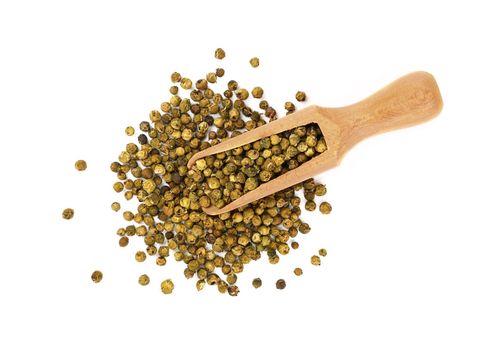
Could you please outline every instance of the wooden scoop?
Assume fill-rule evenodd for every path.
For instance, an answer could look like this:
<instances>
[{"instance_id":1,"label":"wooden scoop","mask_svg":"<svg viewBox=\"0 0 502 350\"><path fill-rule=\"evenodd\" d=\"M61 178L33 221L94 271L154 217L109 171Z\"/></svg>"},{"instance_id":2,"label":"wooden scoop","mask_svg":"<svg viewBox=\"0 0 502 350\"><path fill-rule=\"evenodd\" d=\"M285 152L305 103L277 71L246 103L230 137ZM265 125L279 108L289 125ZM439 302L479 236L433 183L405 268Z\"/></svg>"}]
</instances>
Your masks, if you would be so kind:
<instances>
[{"instance_id":1,"label":"wooden scoop","mask_svg":"<svg viewBox=\"0 0 502 350\"><path fill-rule=\"evenodd\" d=\"M213 206L203 209L208 215L216 215L230 211L289 187L315 176L338 165L347 151L362 140L373 135L422 123L431 119L439 114L442 108L442 99L436 81L431 74L424 72L414 72L398 79L371 96L355 104L339 108L325 108L313 105L260 127L224 141L216 145L197 153L191 157L188 163L188 169L199 159L214 154L220 153L293 128L311 123L318 123L327 144L326 151L298 167L268 182L262 184L254 190L244 194L239 198L220 209Z\"/></svg>"}]
</instances>

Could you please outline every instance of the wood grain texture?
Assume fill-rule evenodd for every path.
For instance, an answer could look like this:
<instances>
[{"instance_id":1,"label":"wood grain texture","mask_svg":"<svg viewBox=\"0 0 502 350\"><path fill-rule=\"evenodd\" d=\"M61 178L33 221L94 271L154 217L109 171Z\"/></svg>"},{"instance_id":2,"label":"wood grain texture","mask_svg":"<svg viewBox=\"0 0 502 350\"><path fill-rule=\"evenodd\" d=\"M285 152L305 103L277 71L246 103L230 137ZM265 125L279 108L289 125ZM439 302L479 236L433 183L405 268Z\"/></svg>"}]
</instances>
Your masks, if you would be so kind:
<instances>
[{"instance_id":1,"label":"wood grain texture","mask_svg":"<svg viewBox=\"0 0 502 350\"><path fill-rule=\"evenodd\" d=\"M327 108L316 106L311 106L279 119L268 124L227 140L219 144L197 153L188 162L189 169L199 159L212 154L223 152L280 132L311 123L318 124L326 140L327 150L318 156L296 168L268 182L262 184L256 189L245 194L221 209L214 207L204 208L205 212L211 215L217 215L240 207L315 176L337 166L345 154L356 144L364 139L374 135L393 130L408 127L428 121L440 113L443 103L436 81L431 74L424 72L414 72L400 78L369 97L355 104L339 108Z\"/></svg>"}]
</instances>

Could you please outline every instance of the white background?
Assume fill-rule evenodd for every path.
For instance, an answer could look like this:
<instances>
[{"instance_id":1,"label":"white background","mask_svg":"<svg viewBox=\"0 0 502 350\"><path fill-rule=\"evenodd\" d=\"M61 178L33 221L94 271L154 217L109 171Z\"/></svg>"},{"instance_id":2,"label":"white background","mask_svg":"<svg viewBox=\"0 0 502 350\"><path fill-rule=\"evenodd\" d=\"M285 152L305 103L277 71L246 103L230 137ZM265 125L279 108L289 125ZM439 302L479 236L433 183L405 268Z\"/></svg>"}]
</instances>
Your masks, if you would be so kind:
<instances>
[{"instance_id":1,"label":"white background","mask_svg":"<svg viewBox=\"0 0 502 350\"><path fill-rule=\"evenodd\" d=\"M0 1L0 89L2 226L0 240L0 349L88 349L109 347L119 349L177 348L300 349L502 349L501 127L502 23L496 1L367 1L324 2L316 1L191 1ZM349 152L339 167L322 176L334 207L332 216L304 215L313 228L310 235L299 237L300 247L275 266L263 261L247 266L240 279L241 294L236 298L221 295L212 287L199 292L182 275L182 265L170 260L165 268L156 267L152 258L143 264L134 262L134 253L142 244L134 241L126 248L119 248L115 231L122 223L121 215L110 211L110 202L122 198L111 189L114 178L108 167L129 140L123 132L126 125L136 125L167 98L171 72L176 70L195 79L220 65L245 87L264 86L267 99L279 108L300 88L308 92L309 102L327 106L342 106L361 99L403 74L422 69L434 73L443 95L444 109L439 117L430 123L366 140ZM320 268L309 265L309 257L322 246L329 251ZM170 297L160 293L159 282L172 277L177 287ZM104 271L103 283L96 285L89 280L94 268ZM75 159L87 159L88 171L79 174L73 167ZM64 207L76 208L75 219L67 221L60 219ZM213 59L214 48L223 46L228 56L223 62ZM147 272L153 281L146 288L138 285L137 276ZM287 279L287 289L277 292L273 283L280 277ZM265 283L262 289L253 290L249 282L259 275ZM254 56L261 57L261 67L252 70L247 61ZM298 265L304 268L304 276L295 278L291 270Z\"/></svg>"}]
</instances>

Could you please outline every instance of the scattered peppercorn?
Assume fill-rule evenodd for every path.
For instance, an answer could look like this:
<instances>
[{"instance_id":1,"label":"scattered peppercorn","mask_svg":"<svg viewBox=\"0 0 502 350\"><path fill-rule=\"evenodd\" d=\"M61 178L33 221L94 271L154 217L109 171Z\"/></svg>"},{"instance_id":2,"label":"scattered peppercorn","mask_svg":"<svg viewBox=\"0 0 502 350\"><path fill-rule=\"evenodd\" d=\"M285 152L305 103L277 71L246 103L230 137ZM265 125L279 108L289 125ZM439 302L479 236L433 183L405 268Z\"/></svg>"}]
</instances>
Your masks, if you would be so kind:
<instances>
[{"instance_id":1,"label":"scattered peppercorn","mask_svg":"<svg viewBox=\"0 0 502 350\"><path fill-rule=\"evenodd\" d=\"M132 126L128 126L127 128L126 126L125 132L127 136L133 136L135 132L134 128Z\"/></svg>"},{"instance_id":2,"label":"scattered peppercorn","mask_svg":"<svg viewBox=\"0 0 502 350\"><path fill-rule=\"evenodd\" d=\"M254 280L253 278L252 284L255 289L256 287L256 289L261 287L262 285L262 280L259 278L255 278Z\"/></svg>"},{"instance_id":3,"label":"scattered peppercorn","mask_svg":"<svg viewBox=\"0 0 502 350\"><path fill-rule=\"evenodd\" d=\"M250 62L250 65L254 68L258 67L260 63L259 59L258 57L255 57L251 58L249 62Z\"/></svg>"},{"instance_id":4,"label":"scattered peppercorn","mask_svg":"<svg viewBox=\"0 0 502 350\"><path fill-rule=\"evenodd\" d=\"M330 213L332 209L331 205L327 202L322 202L319 207L321 213L324 214L328 214Z\"/></svg>"},{"instance_id":5,"label":"scattered peppercorn","mask_svg":"<svg viewBox=\"0 0 502 350\"><path fill-rule=\"evenodd\" d=\"M127 246L129 242L129 238L126 236L124 236L119 239L119 246L121 247L125 247Z\"/></svg>"},{"instance_id":6,"label":"scattered peppercorn","mask_svg":"<svg viewBox=\"0 0 502 350\"><path fill-rule=\"evenodd\" d=\"M305 92L302 91L298 91L295 96L296 100L300 102L304 102L306 100L306 96Z\"/></svg>"},{"instance_id":7,"label":"scattered peppercorn","mask_svg":"<svg viewBox=\"0 0 502 350\"><path fill-rule=\"evenodd\" d=\"M91 278L94 283L98 283L102 281L103 275L101 271L100 271L97 270L92 273Z\"/></svg>"},{"instance_id":8,"label":"scattered peppercorn","mask_svg":"<svg viewBox=\"0 0 502 350\"><path fill-rule=\"evenodd\" d=\"M74 216L74 210L70 208L65 208L62 213L62 217L67 220L69 220L73 218Z\"/></svg>"},{"instance_id":9,"label":"scattered peppercorn","mask_svg":"<svg viewBox=\"0 0 502 350\"><path fill-rule=\"evenodd\" d=\"M85 160L78 160L75 162L75 166L76 170L81 171L83 171L87 169L87 164Z\"/></svg>"},{"instance_id":10,"label":"scattered peppercorn","mask_svg":"<svg viewBox=\"0 0 502 350\"><path fill-rule=\"evenodd\" d=\"M319 249L319 254L320 256L325 257L327 254L327 250L323 248Z\"/></svg>"},{"instance_id":11,"label":"scattered peppercorn","mask_svg":"<svg viewBox=\"0 0 502 350\"><path fill-rule=\"evenodd\" d=\"M225 51L221 48L217 48L215 51L215 58L220 59L220 60L224 58L225 56Z\"/></svg>"},{"instance_id":12,"label":"scattered peppercorn","mask_svg":"<svg viewBox=\"0 0 502 350\"><path fill-rule=\"evenodd\" d=\"M146 259L146 253L142 251L138 251L137 253L136 251L135 257L136 261L140 262L144 262Z\"/></svg>"},{"instance_id":13,"label":"scattered peppercorn","mask_svg":"<svg viewBox=\"0 0 502 350\"><path fill-rule=\"evenodd\" d=\"M116 212L118 212L121 208L120 203L117 202L113 202L111 205L112 210Z\"/></svg>"},{"instance_id":14,"label":"scattered peppercorn","mask_svg":"<svg viewBox=\"0 0 502 350\"><path fill-rule=\"evenodd\" d=\"M294 269L294 274L297 276L301 276L303 274L303 270L302 269L297 267L297 268Z\"/></svg>"},{"instance_id":15,"label":"scattered peppercorn","mask_svg":"<svg viewBox=\"0 0 502 350\"><path fill-rule=\"evenodd\" d=\"M144 274L141 274L138 279L138 283L143 286L145 286L149 284L150 283L150 279L148 275Z\"/></svg>"},{"instance_id":16,"label":"scattered peppercorn","mask_svg":"<svg viewBox=\"0 0 502 350\"><path fill-rule=\"evenodd\" d=\"M276 283L276 288L280 290L284 289L286 287L286 283L284 279L278 279Z\"/></svg>"},{"instance_id":17,"label":"scattered peppercorn","mask_svg":"<svg viewBox=\"0 0 502 350\"><path fill-rule=\"evenodd\" d=\"M255 87L254 89L253 87L252 94L254 98L262 98L263 94L263 89L260 87Z\"/></svg>"},{"instance_id":18,"label":"scattered peppercorn","mask_svg":"<svg viewBox=\"0 0 502 350\"><path fill-rule=\"evenodd\" d=\"M165 280L161 283L161 291L165 294L170 294L173 292L174 288L174 283L169 279Z\"/></svg>"},{"instance_id":19,"label":"scattered peppercorn","mask_svg":"<svg viewBox=\"0 0 502 350\"><path fill-rule=\"evenodd\" d=\"M314 254L311 258L311 264L317 266L321 265L321 261L319 256L315 255Z\"/></svg>"}]
</instances>

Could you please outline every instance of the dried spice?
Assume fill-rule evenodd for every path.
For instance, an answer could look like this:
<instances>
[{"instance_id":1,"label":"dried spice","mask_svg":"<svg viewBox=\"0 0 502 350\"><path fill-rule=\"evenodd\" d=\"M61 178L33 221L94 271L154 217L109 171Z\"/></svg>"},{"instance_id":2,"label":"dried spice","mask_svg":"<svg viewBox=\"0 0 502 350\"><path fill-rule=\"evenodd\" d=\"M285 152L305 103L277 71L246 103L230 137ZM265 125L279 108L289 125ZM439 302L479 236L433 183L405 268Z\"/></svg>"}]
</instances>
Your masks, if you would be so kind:
<instances>
[{"instance_id":1,"label":"dried spice","mask_svg":"<svg viewBox=\"0 0 502 350\"><path fill-rule=\"evenodd\" d=\"M327 250L323 248L319 249L319 252L318 252L320 256L325 257L327 254Z\"/></svg>"},{"instance_id":2,"label":"dried spice","mask_svg":"<svg viewBox=\"0 0 502 350\"><path fill-rule=\"evenodd\" d=\"M121 247L125 247L127 246L129 242L129 238L126 236L124 236L119 239L119 246Z\"/></svg>"},{"instance_id":3,"label":"dried spice","mask_svg":"<svg viewBox=\"0 0 502 350\"><path fill-rule=\"evenodd\" d=\"M262 88L260 87L256 87L252 89L252 94L254 98L262 98L264 92Z\"/></svg>"},{"instance_id":4,"label":"dried spice","mask_svg":"<svg viewBox=\"0 0 502 350\"><path fill-rule=\"evenodd\" d=\"M303 274L303 270L300 268L298 267L294 269L294 274L297 276L301 276Z\"/></svg>"},{"instance_id":5,"label":"dried spice","mask_svg":"<svg viewBox=\"0 0 502 350\"><path fill-rule=\"evenodd\" d=\"M225 55L225 51L221 48L217 48L215 51L215 58L220 59L220 60L224 58L226 54Z\"/></svg>"},{"instance_id":6,"label":"dried spice","mask_svg":"<svg viewBox=\"0 0 502 350\"><path fill-rule=\"evenodd\" d=\"M331 205L327 202L322 202L319 207L320 212L323 214L328 214L330 213L332 209Z\"/></svg>"},{"instance_id":7,"label":"dried spice","mask_svg":"<svg viewBox=\"0 0 502 350\"><path fill-rule=\"evenodd\" d=\"M150 283L150 279L148 275L144 274L141 274L138 279L138 283L143 286L145 286L149 284Z\"/></svg>"},{"instance_id":8,"label":"dried spice","mask_svg":"<svg viewBox=\"0 0 502 350\"><path fill-rule=\"evenodd\" d=\"M257 289L258 287L259 289L262 285L262 280L259 278L254 278L252 282L252 286Z\"/></svg>"},{"instance_id":9,"label":"dried spice","mask_svg":"<svg viewBox=\"0 0 502 350\"><path fill-rule=\"evenodd\" d=\"M258 57L255 57L251 58L249 62L250 62L250 65L254 68L258 67L260 63L259 59Z\"/></svg>"},{"instance_id":10,"label":"dried spice","mask_svg":"<svg viewBox=\"0 0 502 350\"><path fill-rule=\"evenodd\" d=\"M173 292L174 288L174 284L171 279L166 279L168 280L164 280L161 284L161 289L162 293L166 294L170 294Z\"/></svg>"},{"instance_id":11,"label":"dried spice","mask_svg":"<svg viewBox=\"0 0 502 350\"><path fill-rule=\"evenodd\" d=\"M135 256L135 260L139 262L144 262L146 259L146 253L142 251L137 251L139 252L136 252Z\"/></svg>"},{"instance_id":12,"label":"dried spice","mask_svg":"<svg viewBox=\"0 0 502 350\"><path fill-rule=\"evenodd\" d=\"M74 210L70 208L67 208L63 210L62 215L63 219L69 220L73 218L74 216Z\"/></svg>"},{"instance_id":13,"label":"dried spice","mask_svg":"<svg viewBox=\"0 0 502 350\"><path fill-rule=\"evenodd\" d=\"M103 275L101 271L96 270L96 271L93 272L91 276L91 280L95 283L98 283L102 281Z\"/></svg>"},{"instance_id":14,"label":"dried spice","mask_svg":"<svg viewBox=\"0 0 502 350\"><path fill-rule=\"evenodd\" d=\"M83 171L87 169L87 164L85 160L78 160L75 162L75 166L76 170L81 171Z\"/></svg>"},{"instance_id":15,"label":"dried spice","mask_svg":"<svg viewBox=\"0 0 502 350\"><path fill-rule=\"evenodd\" d=\"M300 102L304 102L306 100L306 96L305 92L302 91L298 91L295 96L296 100Z\"/></svg>"},{"instance_id":16,"label":"dried spice","mask_svg":"<svg viewBox=\"0 0 502 350\"><path fill-rule=\"evenodd\" d=\"M113 202L111 205L112 210L116 212L118 212L121 208L120 203L117 202Z\"/></svg>"},{"instance_id":17,"label":"dried spice","mask_svg":"<svg viewBox=\"0 0 502 350\"><path fill-rule=\"evenodd\" d=\"M314 254L311 258L311 264L317 266L321 265L321 261L319 256L315 255Z\"/></svg>"},{"instance_id":18,"label":"dried spice","mask_svg":"<svg viewBox=\"0 0 502 350\"><path fill-rule=\"evenodd\" d=\"M127 136L133 136L135 132L135 129L131 126L129 126L125 128L125 132Z\"/></svg>"},{"instance_id":19,"label":"dried spice","mask_svg":"<svg viewBox=\"0 0 502 350\"><path fill-rule=\"evenodd\" d=\"M284 279L278 279L276 282L276 288L280 290L284 289L286 287L286 283Z\"/></svg>"}]
</instances>

